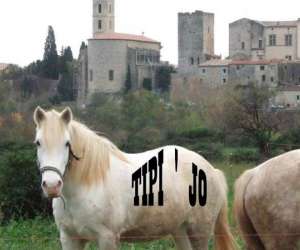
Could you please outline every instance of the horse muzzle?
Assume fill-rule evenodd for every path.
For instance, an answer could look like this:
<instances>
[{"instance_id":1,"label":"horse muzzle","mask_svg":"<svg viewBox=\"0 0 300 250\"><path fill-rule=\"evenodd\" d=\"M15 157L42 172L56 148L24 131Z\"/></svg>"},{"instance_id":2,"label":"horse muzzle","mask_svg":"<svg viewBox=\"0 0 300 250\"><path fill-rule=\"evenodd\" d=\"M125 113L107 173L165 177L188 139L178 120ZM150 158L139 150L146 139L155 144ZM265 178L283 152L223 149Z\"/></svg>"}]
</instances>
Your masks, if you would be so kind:
<instances>
[{"instance_id":1,"label":"horse muzzle","mask_svg":"<svg viewBox=\"0 0 300 250\"><path fill-rule=\"evenodd\" d=\"M46 197L51 198L57 198L61 196L62 188L63 184L61 180L58 180L55 185L50 185L45 181L42 182L42 187L43 191L46 196Z\"/></svg>"}]
</instances>

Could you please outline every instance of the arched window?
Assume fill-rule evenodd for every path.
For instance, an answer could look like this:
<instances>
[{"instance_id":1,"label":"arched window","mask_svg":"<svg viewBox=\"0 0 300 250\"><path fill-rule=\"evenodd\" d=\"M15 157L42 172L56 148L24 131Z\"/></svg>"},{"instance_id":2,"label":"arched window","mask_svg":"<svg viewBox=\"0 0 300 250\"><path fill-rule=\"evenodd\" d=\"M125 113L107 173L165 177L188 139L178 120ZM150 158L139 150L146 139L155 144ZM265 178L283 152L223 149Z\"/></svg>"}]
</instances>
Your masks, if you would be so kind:
<instances>
[{"instance_id":1,"label":"arched window","mask_svg":"<svg viewBox=\"0 0 300 250\"><path fill-rule=\"evenodd\" d=\"M98 20L98 29L101 30L102 28L102 20Z\"/></svg>"},{"instance_id":2,"label":"arched window","mask_svg":"<svg viewBox=\"0 0 300 250\"><path fill-rule=\"evenodd\" d=\"M102 5L100 3L98 6L98 13L102 13Z\"/></svg>"}]
</instances>

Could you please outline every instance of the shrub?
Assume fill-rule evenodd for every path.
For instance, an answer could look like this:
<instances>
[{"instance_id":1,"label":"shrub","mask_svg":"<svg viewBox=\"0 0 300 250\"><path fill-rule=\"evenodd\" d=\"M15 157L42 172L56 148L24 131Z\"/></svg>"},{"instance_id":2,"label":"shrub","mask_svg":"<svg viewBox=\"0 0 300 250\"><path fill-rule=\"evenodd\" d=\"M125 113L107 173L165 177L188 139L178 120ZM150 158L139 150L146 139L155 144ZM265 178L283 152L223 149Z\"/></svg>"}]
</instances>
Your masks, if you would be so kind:
<instances>
[{"instance_id":1,"label":"shrub","mask_svg":"<svg viewBox=\"0 0 300 250\"><path fill-rule=\"evenodd\" d=\"M245 162L258 162L260 159L260 155L257 149L253 148L240 148L232 151L231 153L227 155L229 161L236 162L234 163Z\"/></svg>"},{"instance_id":2,"label":"shrub","mask_svg":"<svg viewBox=\"0 0 300 250\"><path fill-rule=\"evenodd\" d=\"M223 158L223 153L222 155L223 148L223 144L219 143L215 143L209 142L211 143L199 143L192 148L195 151L201 155L205 158L209 160L219 160Z\"/></svg>"},{"instance_id":3,"label":"shrub","mask_svg":"<svg viewBox=\"0 0 300 250\"><path fill-rule=\"evenodd\" d=\"M49 214L50 210L49 202L45 199L42 196L40 185L40 179L37 168L35 158L35 151L31 145L18 145L12 144L10 145L6 145L6 150L3 146L0 156L0 201L0 210L4 221L7 221L13 218L32 218L38 215L44 215Z\"/></svg>"}]
</instances>

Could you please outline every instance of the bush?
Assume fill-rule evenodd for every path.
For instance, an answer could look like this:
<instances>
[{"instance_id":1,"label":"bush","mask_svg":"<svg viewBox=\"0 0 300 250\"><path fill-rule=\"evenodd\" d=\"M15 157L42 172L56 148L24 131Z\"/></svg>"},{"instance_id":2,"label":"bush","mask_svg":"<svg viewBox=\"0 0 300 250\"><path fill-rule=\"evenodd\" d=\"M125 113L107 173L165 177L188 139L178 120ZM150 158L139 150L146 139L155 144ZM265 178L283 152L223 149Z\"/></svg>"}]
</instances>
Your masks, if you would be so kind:
<instances>
[{"instance_id":1,"label":"bush","mask_svg":"<svg viewBox=\"0 0 300 250\"><path fill-rule=\"evenodd\" d=\"M3 221L7 221L13 218L32 218L38 215L47 215L50 211L50 205L48 201L42 197L42 194L40 186L40 179L37 168L35 158L35 151L31 145L22 145L10 144L12 145L7 145L5 150L2 149L0 156L0 191L0 209Z\"/></svg>"},{"instance_id":2,"label":"bush","mask_svg":"<svg viewBox=\"0 0 300 250\"><path fill-rule=\"evenodd\" d=\"M260 156L258 150L254 148L240 148L234 150L230 153L227 156L229 161L237 163L242 162L257 162L260 160Z\"/></svg>"},{"instance_id":3,"label":"bush","mask_svg":"<svg viewBox=\"0 0 300 250\"><path fill-rule=\"evenodd\" d=\"M205 158L209 160L221 160L223 157L222 150L223 152L223 144L219 143L215 143L209 142L211 143L199 143L192 148L193 150L201 155Z\"/></svg>"}]
</instances>

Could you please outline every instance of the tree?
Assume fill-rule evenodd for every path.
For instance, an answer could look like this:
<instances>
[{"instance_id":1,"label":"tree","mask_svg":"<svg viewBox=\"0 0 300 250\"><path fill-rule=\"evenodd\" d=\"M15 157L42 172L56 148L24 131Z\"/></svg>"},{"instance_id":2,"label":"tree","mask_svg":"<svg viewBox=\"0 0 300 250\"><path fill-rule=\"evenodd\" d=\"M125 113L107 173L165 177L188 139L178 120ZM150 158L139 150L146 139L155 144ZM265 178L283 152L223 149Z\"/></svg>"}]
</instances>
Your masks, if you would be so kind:
<instances>
[{"instance_id":1,"label":"tree","mask_svg":"<svg viewBox=\"0 0 300 250\"><path fill-rule=\"evenodd\" d=\"M59 58L59 73L63 74L68 73L69 69L69 64L73 62L74 59L73 56L72 50L70 46L66 47L68 48L62 48L61 54Z\"/></svg>"},{"instance_id":2,"label":"tree","mask_svg":"<svg viewBox=\"0 0 300 250\"><path fill-rule=\"evenodd\" d=\"M70 46L68 46L68 47L64 49L63 54L64 60L67 62L72 62L74 60L72 50Z\"/></svg>"},{"instance_id":3,"label":"tree","mask_svg":"<svg viewBox=\"0 0 300 250\"><path fill-rule=\"evenodd\" d=\"M173 66L171 65L165 65L159 67L156 73L156 88L160 90L162 92L167 92L170 90L171 80L171 74L176 72Z\"/></svg>"},{"instance_id":4,"label":"tree","mask_svg":"<svg viewBox=\"0 0 300 250\"><path fill-rule=\"evenodd\" d=\"M58 99L61 101L74 101L75 97L74 96L74 84L73 77L73 64L69 62L64 66L66 66L65 73L64 71L61 75L61 78L59 82L57 92L58 90Z\"/></svg>"},{"instance_id":5,"label":"tree","mask_svg":"<svg viewBox=\"0 0 300 250\"><path fill-rule=\"evenodd\" d=\"M130 65L128 65L126 78L125 85L125 93L129 92L132 88L131 72L131 70Z\"/></svg>"},{"instance_id":6,"label":"tree","mask_svg":"<svg viewBox=\"0 0 300 250\"><path fill-rule=\"evenodd\" d=\"M43 60L43 76L47 78L54 79L58 79L58 57L55 39L55 35L52 26L48 26L48 33L45 44Z\"/></svg>"},{"instance_id":7,"label":"tree","mask_svg":"<svg viewBox=\"0 0 300 250\"><path fill-rule=\"evenodd\" d=\"M80 47L80 51L87 48L87 46L83 40Z\"/></svg>"},{"instance_id":8,"label":"tree","mask_svg":"<svg viewBox=\"0 0 300 250\"><path fill-rule=\"evenodd\" d=\"M270 101L276 93L267 86L262 86L252 83L247 86L237 86L232 89L233 91L229 95L224 105L224 109L225 121L232 130L241 131L242 134L247 136L255 141L261 155L262 160L270 157L270 144L275 135L279 132L280 126L284 121L285 116L284 116L283 112L275 111L270 108Z\"/></svg>"}]
</instances>

